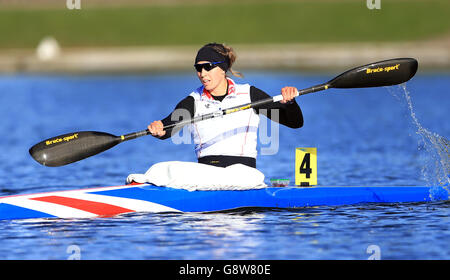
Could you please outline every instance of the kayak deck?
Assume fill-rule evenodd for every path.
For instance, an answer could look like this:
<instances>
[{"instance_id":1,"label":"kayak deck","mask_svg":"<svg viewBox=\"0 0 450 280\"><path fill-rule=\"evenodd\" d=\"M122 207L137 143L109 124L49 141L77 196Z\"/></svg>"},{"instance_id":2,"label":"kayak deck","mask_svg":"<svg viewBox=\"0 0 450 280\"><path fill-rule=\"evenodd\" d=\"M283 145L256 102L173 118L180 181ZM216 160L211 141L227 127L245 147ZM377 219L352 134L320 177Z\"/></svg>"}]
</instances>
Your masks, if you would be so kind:
<instances>
[{"instance_id":1,"label":"kayak deck","mask_svg":"<svg viewBox=\"0 0 450 280\"><path fill-rule=\"evenodd\" d=\"M143 184L86 189L0 197L0 220L39 218L80 218L109 217L124 213L139 212L150 212L154 213L169 212L201 212L220 211L245 207L291 208L317 206L332 206L369 203L423 202L431 200L430 187L418 186L368 187L364 186L346 187L328 187L324 186L314 187L270 187L261 189L247 190L191 191Z\"/></svg>"}]
</instances>

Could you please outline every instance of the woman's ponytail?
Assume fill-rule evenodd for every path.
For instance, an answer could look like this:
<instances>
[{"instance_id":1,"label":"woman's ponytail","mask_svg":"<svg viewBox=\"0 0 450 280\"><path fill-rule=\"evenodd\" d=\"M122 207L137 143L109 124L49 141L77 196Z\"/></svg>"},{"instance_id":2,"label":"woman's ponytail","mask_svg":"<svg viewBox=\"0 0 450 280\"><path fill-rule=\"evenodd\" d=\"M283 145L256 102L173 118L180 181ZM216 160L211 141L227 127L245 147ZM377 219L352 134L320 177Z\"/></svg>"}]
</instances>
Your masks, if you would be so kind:
<instances>
[{"instance_id":1,"label":"woman's ponytail","mask_svg":"<svg viewBox=\"0 0 450 280\"><path fill-rule=\"evenodd\" d=\"M232 70L232 66L236 60L237 57L235 52L231 46L228 46L224 44L212 43L211 43L204 46L209 46L213 48L215 51L224 56L228 59L229 69L228 69L231 73L234 76L242 78L243 74L240 72Z\"/></svg>"}]
</instances>

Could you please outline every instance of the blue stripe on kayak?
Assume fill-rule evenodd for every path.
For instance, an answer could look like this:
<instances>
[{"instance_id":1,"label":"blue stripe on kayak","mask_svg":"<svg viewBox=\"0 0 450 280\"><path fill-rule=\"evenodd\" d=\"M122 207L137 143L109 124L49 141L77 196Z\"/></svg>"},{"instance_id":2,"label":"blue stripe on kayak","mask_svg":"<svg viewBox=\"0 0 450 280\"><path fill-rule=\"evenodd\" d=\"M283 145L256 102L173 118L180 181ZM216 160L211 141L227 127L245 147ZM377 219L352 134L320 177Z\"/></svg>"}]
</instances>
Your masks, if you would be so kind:
<instances>
[{"instance_id":1,"label":"blue stripe on kayak","mask_svg":"<svg viewBox=\"0 0 450 280\"><path fill-rule=\"evenodd\" d=\"M216 211L224 210L242 207L278 207L282 208L329 205L332 206L365 203L381 203L414 202L429 201L429 187L322 187L300 188L293 187L279 188L268 188L255 190L237 191L191 191L153 186L150 185L141 187L135 186L129 188L105 191L91 192L97 194L142 200L156 203L185 212L193 212Z\"/></svg>"},{"instance_id":2,"label":"blue stripe on kayak","mask_svg":"<svg viewBox=\"0 0 450 280\"><path fill-rule=\"evenodd\" d=\"M54 218L55 216L42 212L29 209L9 204L5 203L0 203L0 220L24 219L37 218Z\"/></svg>"}]
</instances>

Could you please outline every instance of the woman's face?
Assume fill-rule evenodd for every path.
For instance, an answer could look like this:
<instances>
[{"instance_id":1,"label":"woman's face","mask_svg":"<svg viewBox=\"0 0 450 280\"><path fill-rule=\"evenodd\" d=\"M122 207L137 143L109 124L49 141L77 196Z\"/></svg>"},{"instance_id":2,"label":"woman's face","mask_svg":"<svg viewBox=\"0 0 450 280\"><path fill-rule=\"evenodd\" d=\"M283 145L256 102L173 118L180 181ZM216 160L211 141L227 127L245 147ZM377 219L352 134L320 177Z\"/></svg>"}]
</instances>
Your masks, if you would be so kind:
<instances>
[{"instance_id":1,"label":"woman's face","mask_svg":"<svg viewBox=\"0 0 450 280\"><path fill-rule=\"evenodd\" d=\"M215 67L209 71L207 71L203 68L201 72L197 72L197 75L201 83L203 84L204 88L210 92L213 92L226 78L225 72L219 67L217 66ZM208 63L208 61L200 61L196 64L199 64Z\"/></svg>"}]
</instances>

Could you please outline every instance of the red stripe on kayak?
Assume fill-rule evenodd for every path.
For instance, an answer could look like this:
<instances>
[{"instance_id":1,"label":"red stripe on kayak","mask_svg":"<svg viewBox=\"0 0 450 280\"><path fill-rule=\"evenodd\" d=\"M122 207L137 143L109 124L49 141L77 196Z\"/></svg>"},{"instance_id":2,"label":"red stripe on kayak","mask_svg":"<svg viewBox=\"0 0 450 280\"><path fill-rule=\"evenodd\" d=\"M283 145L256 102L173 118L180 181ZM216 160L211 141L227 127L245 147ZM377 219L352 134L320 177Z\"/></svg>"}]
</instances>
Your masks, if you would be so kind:
<instances>
[{"instance_id":1,"label":"red stripe on kayak","mask_svg":"<svg viewBox=\"0 0 450 280\"><path fill-rule=\"evenodd\" d=\"M52 203L62 205L81 210L102 216L112 216L123 213L132 212L136 212L129 209L116 206L104 203L97 202L79 199L57 196L47 196L43 197L31 198L34 200Z\"/></svg>"}]
</instances>

